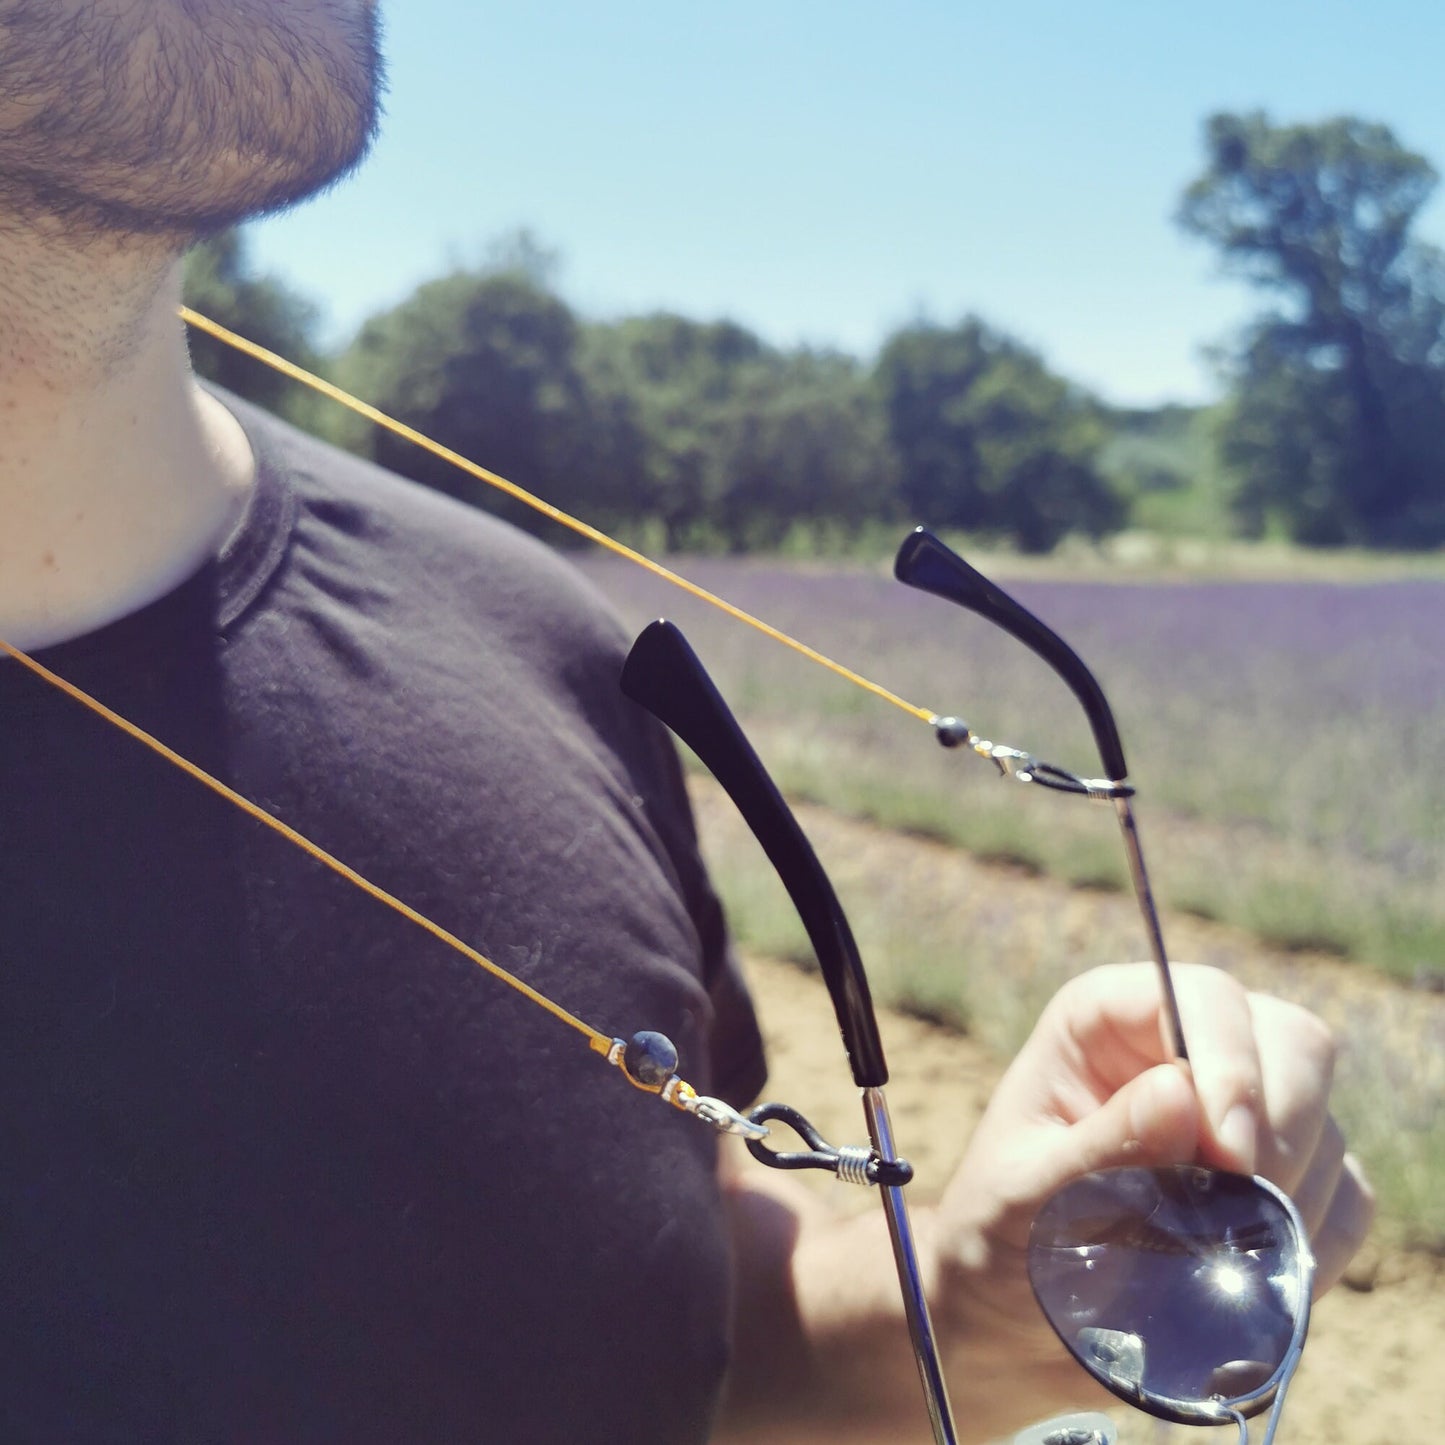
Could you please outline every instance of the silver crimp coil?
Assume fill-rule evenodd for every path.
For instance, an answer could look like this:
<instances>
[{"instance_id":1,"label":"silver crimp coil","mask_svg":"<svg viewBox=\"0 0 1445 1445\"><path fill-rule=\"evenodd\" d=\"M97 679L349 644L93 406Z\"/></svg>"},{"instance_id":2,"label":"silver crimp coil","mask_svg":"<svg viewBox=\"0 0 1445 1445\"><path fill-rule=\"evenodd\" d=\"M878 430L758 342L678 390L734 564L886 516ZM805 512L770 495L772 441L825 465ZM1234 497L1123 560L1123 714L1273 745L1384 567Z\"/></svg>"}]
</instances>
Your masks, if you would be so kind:
<instances>
[{"instance_id":1,"label":"silver crimp coil","mask_svg":"<svg viewBox=\"0 0 1445 1445\"><path fill-rule=\"evenodd\" d=\"M836 1177L840 1182L866 1186L872 1184L867 1170L874 1157L872 1149L868 1147L843 1145L838 1147Z\"/></svg>"}]
</instances>

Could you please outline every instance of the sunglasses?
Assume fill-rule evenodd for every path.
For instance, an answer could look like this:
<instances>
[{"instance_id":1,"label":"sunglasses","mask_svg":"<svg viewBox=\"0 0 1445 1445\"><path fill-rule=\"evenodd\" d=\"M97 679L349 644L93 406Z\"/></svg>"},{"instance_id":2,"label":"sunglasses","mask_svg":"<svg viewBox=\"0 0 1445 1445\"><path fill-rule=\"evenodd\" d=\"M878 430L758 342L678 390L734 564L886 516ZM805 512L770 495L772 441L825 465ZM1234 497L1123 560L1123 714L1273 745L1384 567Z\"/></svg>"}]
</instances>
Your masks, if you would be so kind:
<instances>
[{"instance_id":1,"label":"sunglasses","mask_svg":"<svg viewBox=\"0 0 1445 1445\"><path fill-rule=\"evenodd\" d=\"M1071 1182L1045 1202L1033 1224L1027 1255L1028 1276L1043 1313L1069 1352L1095 1380L1131 1405L1168 1422L1217 1425L1235 1421L1245 1445L1248 1419L1273 1406L1262 1445L1272 1442L1286 1389L1300 1356L1308 1322L1314 1268L1303 1224L1292 1202L1269 1181L1193 1166L1106 1169ZM833 1146L798 1111L778 1103L762 1103L747 1116L754 1125L787 1124L808 1147L787 1151L750 1137L748 1150L769 1168L828 1170L842 1181L878 1188L888 1226L912 1344L935 1442L951 1445L958 1439L924 1290L904 1192L914 1172L897 1151L884 1093L888 1070L867 978L848 920L811 844L707 672L676 625L658 620L637 637L621 675L622 691L672 730L712 773L756 836L799 913L829 993L854 1082L860 1091L869 1146ZM1186 1057L1177 1001L1132 809L1125 758L1112 713L1097 680L1058 635L922 528L905 540L894 567L899 580L975 611L1028 646L1056 671L1085 708L1106 776L1084 777L978 736L957 717L934 718L935 734L946 747L969 746L1016 780L1112 803L1120 824L1134 886L1157 967L1174 1053ZM1114 1435L1108 1417L1089 1413L1046 1422L1018 1436L1018 1445L1109 1445Z\"/></svg>"}]
</instances>

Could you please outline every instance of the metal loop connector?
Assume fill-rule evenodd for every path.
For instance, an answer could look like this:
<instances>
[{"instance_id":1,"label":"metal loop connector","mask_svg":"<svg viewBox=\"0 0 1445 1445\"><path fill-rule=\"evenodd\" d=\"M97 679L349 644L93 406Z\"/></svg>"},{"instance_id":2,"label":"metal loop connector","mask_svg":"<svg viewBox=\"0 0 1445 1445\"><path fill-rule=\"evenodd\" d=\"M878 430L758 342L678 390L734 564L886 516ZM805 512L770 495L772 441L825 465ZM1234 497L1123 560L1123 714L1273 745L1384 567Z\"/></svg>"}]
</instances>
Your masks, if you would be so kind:
<instances>
[{"instance_id":1,"label":"metal loop connector","mask_svg":"<svg viewBox=\"0 0 1445 1445\"><path fill-rule=\"evenodd\" d=\"M947 748L967 746L978 755L992 762L1000 775L1022 783L1033 783L1051 790L1072 793L1102 802L1132 797L1136 791L1126 783L1106 778L1084 778L1019 749L976 736L961 719L949 716L935 716L932 721L938 741Z\"/></svg>"},{"instance_id":2,"label":"metal loop connector","mask_svg":"<svg viewBox=\"0 0 1445 1445\"><path fill-rule=\"evenodd\" d=\"M721 1100L710 1096L695 1096L687 1110L723 1133L744 1138L750 1141L760 1140L767 1137L770 1132L766 1125L752 1120Z\"/></svg>"},{"instance_id":3,"label":"metal loop connector","mask_svg":"<svg viewBox=\"0 0 1445 1445\"><path fill-rule=\"evenodd\" d=\"M1034 756L1018 749L988 740L979 739L973 742L973 751L994 763L1000 775L1014 777L1023 782L1033 781L1032 774L1042 766Z\"/></svg>"}]
</instances>

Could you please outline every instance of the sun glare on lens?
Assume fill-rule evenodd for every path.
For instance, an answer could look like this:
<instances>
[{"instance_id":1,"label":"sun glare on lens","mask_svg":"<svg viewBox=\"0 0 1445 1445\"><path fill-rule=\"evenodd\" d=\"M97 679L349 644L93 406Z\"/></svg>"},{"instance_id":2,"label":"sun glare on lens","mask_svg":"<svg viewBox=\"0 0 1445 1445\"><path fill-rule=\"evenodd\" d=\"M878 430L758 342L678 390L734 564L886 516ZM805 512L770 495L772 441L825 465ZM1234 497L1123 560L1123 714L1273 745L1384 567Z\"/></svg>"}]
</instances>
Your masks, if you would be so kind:
<instances>
[{"instance_id":1,"label":"sun glare on lens","mask_svg":"<svg viewBox=\"0 0 1445 1445\"><path fill-rule=\"evenodd\" d=\"M1210 1272L1210 1282L1217 1293L1229 1299L1240 1299L1246 1294L1248 1283L1244 1272L1232 1263L1221 1261L1213 1265Z\"/></svg>"}]
</instances>

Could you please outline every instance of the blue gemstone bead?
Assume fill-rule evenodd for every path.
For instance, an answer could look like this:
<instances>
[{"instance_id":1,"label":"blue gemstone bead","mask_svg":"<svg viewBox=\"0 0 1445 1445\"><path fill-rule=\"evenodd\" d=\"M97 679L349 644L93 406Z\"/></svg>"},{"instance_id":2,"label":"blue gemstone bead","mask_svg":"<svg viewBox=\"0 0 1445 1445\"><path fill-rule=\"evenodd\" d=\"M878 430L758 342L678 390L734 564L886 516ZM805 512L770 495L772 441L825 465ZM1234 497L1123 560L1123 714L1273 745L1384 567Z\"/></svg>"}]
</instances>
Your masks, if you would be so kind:
<instances>
[{"instance_id":1,"label":"blue gemstone bead","mask_svg":"<svg viewBox=\"0 0 1445 1445\"><path fill-rule=\"evenodd\" d=\"M647 1087L662 1087L676 1072L679 1060L677 1049L666 1035L651 1031L642 1031L635 1034L625 1048L623 1059L624 1068L633 1079Z\"/></svg>"}]
</instances>

